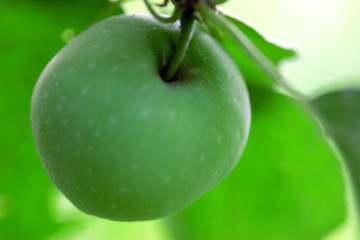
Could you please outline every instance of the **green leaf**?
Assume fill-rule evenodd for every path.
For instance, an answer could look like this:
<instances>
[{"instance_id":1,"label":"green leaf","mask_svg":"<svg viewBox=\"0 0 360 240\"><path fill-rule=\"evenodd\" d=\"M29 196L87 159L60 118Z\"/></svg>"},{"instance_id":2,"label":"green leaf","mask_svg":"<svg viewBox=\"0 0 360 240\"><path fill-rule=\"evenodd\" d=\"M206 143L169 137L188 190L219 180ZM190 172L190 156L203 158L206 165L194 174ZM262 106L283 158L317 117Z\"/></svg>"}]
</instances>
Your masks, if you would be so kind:
<instances>
[{"instance_id":1,"label":"green leaf","mask_svg":"<svg viewBox=\"0 0 360 240\"><path fill-rule=\"evenodd\" d=\"M319 114L321 122L324 124L326 132L332 137L342 154L353 179L355 188L355 192L357 196L358 209L360 215L360 149L359 145L360 141L360 90L357 88L346 88L348 89L339 90L325 94L313 100L313 104Z\"/></svg>"},{"instance_id":2,"label":"green leaf","mask_svg":"<svg viewBox=\"0 0 360 240\"><path fill-rule=\"evenodd\" d=\"M228 15L224 15L227 19L244 33L251 42L267 57L268 57L271 62L277 66L281 63L281 61L286 59L291 58L296 56L296 52L293 50L281 45L266 37L252 26L240 19ZM248 56L246 52L238 47L226 34L220 33L220 38L218 35L217 38L223 45L228 52L237 64L244 77L248 84L266 87L271 87L274 85L274 81L267 75L264 72L254 60Z\"/></svg>"},{"instance_id":3,"label":"green leaf","mask_svg":"<svg viewBox=\"0 0 360 240\"><path fill-rule=\"evenodd\" d=\"M317 240L343 222L345 214L344 195L344 187L339 164L320 134L318 126L303 107L288 97L262 88L250 87L250 94L252 102L253 118L249 141L244 154L234 172L218 186L184 210L168 220L176 239L201 240L235 239L248 240Z\"/></svg>"}]
</instances>

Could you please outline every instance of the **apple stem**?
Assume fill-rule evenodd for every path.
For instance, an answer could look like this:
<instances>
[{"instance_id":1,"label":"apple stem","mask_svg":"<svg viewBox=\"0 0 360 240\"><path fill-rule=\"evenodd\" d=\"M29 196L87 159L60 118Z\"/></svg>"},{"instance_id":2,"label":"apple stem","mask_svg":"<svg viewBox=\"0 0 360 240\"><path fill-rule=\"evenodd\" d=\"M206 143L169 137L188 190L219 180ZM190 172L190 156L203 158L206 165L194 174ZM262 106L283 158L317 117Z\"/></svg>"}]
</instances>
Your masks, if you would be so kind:
<instances>
[{"instance_id":1,"label":"apple stem","mask_svg":"<svg viewBox=\"0 0 360 240\"><path fill-rule=\"evenodd\" d=\"M190 10L192 11L185 11L182 16L181 19L181 30L180 37L177 43L175 52L172 59L165 72L162 76L164 80L164 81L168 82L172 81L182 62L185 56L190 42L193 36L194 31L195 27L195 20L192 15L194 11Z\"/></svg>"},{"instance_id":2,"label":"apple stem","mask_svg":"<svg viewBox=\"0 0 360 240\"><path fill-rule=\"evenodd\" d=\"M208 5L206 1L199 1L193 4L193 6L200 14L202 18L210 21L214 26L222 31L227 35L242 49L259 65L266 74L276 82L292 96L298 100L305 103L308 102L308 98L306 96L289 86L287 82L280 72L278 71L276 66L253 44L244 33L230 22L222 15L217 13L215 9Z\"/></svg>"},{"instance_id":3,"label":"apple stem","mask_svg":"<svg viewBox=\"0 0 360 240\"><path fill-rule=\"evenodd\" d=\"M179 19L180 19L183 14L183 8L179 7L175 7L173 14L169 17L168 18L160 16L160 15L156 13L156 12L152 7L148 0L144 0L145 4L150 12L154 17L156 19L161 22L166 23L172 23ZM166 1L164 2L165 6L167 5ZM159 6L162 7L162 5Z\"/></svg>"}]
</instances>

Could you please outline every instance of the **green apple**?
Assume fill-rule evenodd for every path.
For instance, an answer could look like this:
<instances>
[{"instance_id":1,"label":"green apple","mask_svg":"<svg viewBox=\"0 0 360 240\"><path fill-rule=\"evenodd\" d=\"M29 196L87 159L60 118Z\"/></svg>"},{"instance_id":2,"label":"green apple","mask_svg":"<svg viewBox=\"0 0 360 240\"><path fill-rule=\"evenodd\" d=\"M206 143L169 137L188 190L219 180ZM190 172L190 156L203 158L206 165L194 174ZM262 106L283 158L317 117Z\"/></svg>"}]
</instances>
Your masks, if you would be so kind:
<instances>
[{"instance_id":1,"label":"green apple","mask_svg":"<svg viewBox=\"0 0 360 240\"><path fill-rule=\"evenodd\" d=\"M192 39L184 60L173 82L169 83L162 80L159 74L169 62L174 52L174 47L179 36L178 26L162 24L146 16L118 16L99 22L74 39L53 58L42 73L34 90L31 106L31 121L36 144L42 162L51 180L74 205L86 213L114 220L133 221L154 219L166 216L182 209L215 186L230 173L237 163L243 151L249 133L250 110L247 90L237 66L219 44L205 33L198 29Z\"/></svg>"}]
</instances>

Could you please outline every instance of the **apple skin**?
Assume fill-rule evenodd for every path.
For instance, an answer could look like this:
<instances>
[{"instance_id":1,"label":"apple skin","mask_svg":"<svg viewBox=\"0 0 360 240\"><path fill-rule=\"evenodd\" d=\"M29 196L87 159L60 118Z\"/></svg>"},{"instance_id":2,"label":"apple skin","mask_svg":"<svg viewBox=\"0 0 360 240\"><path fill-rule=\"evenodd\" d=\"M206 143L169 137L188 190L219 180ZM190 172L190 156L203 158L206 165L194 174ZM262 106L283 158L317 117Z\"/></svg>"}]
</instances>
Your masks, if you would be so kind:
<instances>
[{"instance_id":1,"label":"apple skin","mask_svg":"<svg viewBox=\"0 0 360 240\"><path fill-rule=\"evenodd\" d=\"M167 83L160 78L159 71L171 58L179 32L176 25L165 25L145 16L124 16L108 18L94 25L74 39L53 58L42 73L34 89L31 106L32 128L38 152L49 177L65 196L79 209L89 214L109 219L125 221L136 221L160 218L179 211L211 189L227 176L236 165L244 149L249 134L250 112L248 92L237 66L219 44L205 33L197 28L175 82Z\"/></svg>"}]
</instances>

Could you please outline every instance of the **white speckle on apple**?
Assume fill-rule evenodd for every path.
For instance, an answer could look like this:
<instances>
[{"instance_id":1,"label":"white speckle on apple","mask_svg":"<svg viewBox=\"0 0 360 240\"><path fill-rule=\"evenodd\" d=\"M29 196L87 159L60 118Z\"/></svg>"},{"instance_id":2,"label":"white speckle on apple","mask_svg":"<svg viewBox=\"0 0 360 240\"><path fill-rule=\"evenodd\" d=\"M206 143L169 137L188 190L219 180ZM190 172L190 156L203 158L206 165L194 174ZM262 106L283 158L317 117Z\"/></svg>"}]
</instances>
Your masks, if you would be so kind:
<instances>
[{"instance_id":1,"label":"white speckle on apple","mask_svg":"<svg viewBox=\"0 0 360 240\"><path fill-rule=\"evenodd\" d=\"M92 174L93 172L94 171L90 168L87 168L86 172L89 174Z\"/></svg>"},{"instance_id":2,"label":"white speckle on apple","mask_svg":"<svg viewBox=\"0 0 360 240\"><path fill-rule=\"evenodd\" d=\"M147 109L143 109L141 112L141 116L146 117L150 115L150 111Z\"/></svg>"},{"instance_id":3,"label":"white speckle on apple","mask_svg":"<svg viewBox=\"0 0 360 240\"><path fill-rule=\"evenodd\" d=\"M74 71L74 69L73 68L69 68L68 71L69 73Z\"/></svg>"},{"instance_id":4,"label":"white speckle on apple","mask_svg":"<svg viewBox=\"0 0 360 240\"><path fill-rule=\"evenodd\" d=\"M78 191L80 191L80 187L77 185L76 184L75 189Z\"/></svg>"},{"instance_id":5,"label":"white speckle on apple","mask_svg":"<svg viewBox=\"0 0 360 240\"><path fill-rule=\"evenodd\" d=\"M87 149L89 152L90 152L94 150L94 147L92 146L88 146Z\"/></svg>"},{"instance_id":6,"label":"white speckle on apple","mask_svg":"<svg viewBox=\"0 0 360 240\"><path fill-rule=\"evenodd\" d=\"M62 151L61 150L59 146L56 146L56 151L58 152Z\"/></svg>"},{"instance_id":7,"label":"white speckle on apple","mask_svg":"<svg viewBox=\"0 0 360 240\"><path fill-rule=\"evenodd\" d=\"M47 91L45 94L45 98L48 98L48 94L49 95Z\"/></svg>"},{"instance_id":8,"label":"white speckle on apple","mask_svg":"<svg viewBox=\"0 0 360 240\"><path fill-rule=\"evenodd\" d=\"M77 155L75 156L79 156L81 153L81 151L80 150L76 150L75 154Z\"/></svg>"},{"instance_id":9,"label":"white speckle on apple","mask_svg":"<svg viewBox=\"0 0 360 240\"><path fill-rule=\"evenodd\" d=\"M222 136L220 135L217 136L217 141L220 142L222 141Z\"/></svg>"},{"instance_id":10,"label":"white speckle on apple","mask_svg":"<svg viewBox=\"0 0 360 240\"><path fill-rule=\"evenodd\" d=\"M204 154L203 156L202 154L200 157L200 162L204 162L205 158Z\"/></svg>"},{"instance_id":11,"label":"white speckle on apple","mask_svg":"<svg viewBox=\"0 0 360 240\"><path fill-rule=\"evenodd\" d=\"M148 209L148 212L153 212L155 210L153 209Z\"/></svg>"},{"instance_id":12,"label":"white speckle on apple","mask_svg":"<svg viewBox=\"0 0 360 240\"><path fill-rule=\"evenodd\" d=\"M171 177L170 176L166 176L164 179L165 182L169 182L171 179Z\"/></svg>"},{"instance_id":13,"label":"white speckle on apple","mask_svg":"<svg viewBox=\"0 0 360 240\"><path fill-rule=\"evenodd\" d=\"M121 212L118 212L119 217L120 216L123 216L125 214Z\"/></svg>"},{"instance_id":14,"label":"white speckle on apple","mask_svg":"<svg viewBox=\"0 0 360 240\"><path fill-rule=\"evenodd\" d=\"M175 119L177 115L175 111L176 110L171 109L173 110L170 110L168 114L169 114L169 118L171 119Z\"/></svg>"},{"instance_id":15,"label":"white speckle on apple","mask_svg":"<svg viewBox=\"0 0 360 240\"><path fill-rule=\"evenodd\" d=\"M88 118L88 124L89 126L93 126L95 122L94 118L90 118L89 120Z\"/></svg>"},{"instance_id":16,"label":"white speckle on apple","mask_svg":"<svg viewBox=\"0 0 360 240\"><path fill-rule=\"evenodd\" d=\"M117 120L117 118L115 117L111 117L109 120L109 124L112 125L116 124Z\"/></svg>"},{"instance_id":17,"label":"white speckle on apple","mask_svg":"<svg viewBox=\"0 0 360 240\"><path fill-rule=\"evenodd\" d=\"M96 49L101 47L101 45L99 44L97 44L92 46L94 47L92 48Z\"/></svg>"},{"instance_id":18,"label":"white speckle on apple","mask_svg":"<svg viewBox=\"0 0 360 240\"><path fill-rule=\"evenodd\" d=\"M66 96L62 96L60 99L61 101L65 101L66 100Z\"/></svg>"},{"instance_id":19,"label":"white speckle on apple","mask_svg":"<svg viewBox=\"0 0 360 240\"><path fill-rule=\"evenodd\" d=\"M53 78L54 80L57 76L57 74L53 74Z\"/></svg>"},{"instance_id":20,"label":"white speckle on apple","mask_svg":"<svg viewBox=\"0 0 360 240\"><path fill-rule=\"evenodd\" d=\"M102 133L102 130L101 129L97 129L94 134L95 137L99 137Z\"/></svg>"},{"instance_id":21,"label":"white speckle on apple","mask_svg":"<svg viewBox=\"0 0 360 240\"><path fill-rule=\"evenodd\" d=\"M80 132L76 132L75 134L75 138L79 139L81 135Z\"/></svg>"},{"instance_id":22,"label":"white speckle on apple","mask_svg":"<svg viewBox=\"0 0 360 240\"><path fill-rule=\"evenodd\" d=\"M113 66L111 69L111 71L116 72L119 70L119 66Z\"/></svg>"},{"instance_id":23,"label":"white speckle on apple","mask_svg":"<svg viewBox=\"0 0 360 240\"><path fill-rule=\"evenodd\" d=\"M93 69L95 66L95 64L94 63L90 63L88 66L89 69Z\"/></svg>"},{"instance_id":24,"label":"white speckle on apple","mask_svg":"<svg viewBox=\"0 0 360 240\"><path fill-rule=\"evenodd\" d=\"M135 170L136 169L138 168L138 165L134 163L134 164L131 165L131 169Z\"/></svg>"},{"instance_id":25,"label":"white speckle on apple","mask_svg":"<svg viewBox=\"0 0 360 240\"><path fill-rule=\"evenodd\" d=\"M62 124L63 126L67 126L68 124L68 120L63 120Z\"/></svg>"},{"instance_id":26,"label":"white speckle on apple","mask_svg":"<svg viewBox=\"0 0 360 240\"><path fill-rule=\"evenodd\" d=\"M59 81L55 82L55 86L58 87L59 86L59 82L57 82Z\"/></svg>"},{"instance_id":27,"label":"white speckle on apple","mask_svg":"<svg viewBox=\"0 0 360 240\"><path fill-rule=\"evenodd\" d=\"M86 95L88 92L88 88L85 88L81 89L81 95Z\"/></svg>"},{"instance_id":28,"label":"white speckle on apple","mask_svg":"<svg viewBox=\"0 0 360 240\"><path fill-rule=\"evenodd\" d=\"M116 209L116 206L114 205L110 205L110 209Z\"/></svg>"},{"instance_id":29,"label":"white speckle on apple","mask_svg":"<svg viewBox=\"0 0 360 240\"><path fill-rule=\"evenodd\" d=\"M91 192L95 192L95 188L93 187L91 187L90 190Z\"/></svg>"},{"instance_id":30,"label":"white speckle on apple","mask_svg":"<svg viewBox=\"0 0 360 240\"><path fill-rule=\"evenodd\" d=\"M106 103L110 102L111 100L111 96L106 96L104 100Z\"/></svg>"},{"instance_id":31,"label":"white speckle on apple","mask_svg":"<svg viewBox=\"0 0 360 240\"><path fill-rule=\"evenodd\" d=\"M60 111L62 107L61 105L57 105L56 108L57 111Z\"/></svg>"}]
</instances>

